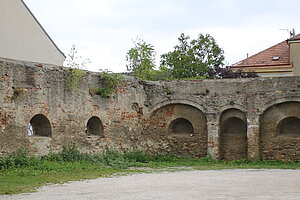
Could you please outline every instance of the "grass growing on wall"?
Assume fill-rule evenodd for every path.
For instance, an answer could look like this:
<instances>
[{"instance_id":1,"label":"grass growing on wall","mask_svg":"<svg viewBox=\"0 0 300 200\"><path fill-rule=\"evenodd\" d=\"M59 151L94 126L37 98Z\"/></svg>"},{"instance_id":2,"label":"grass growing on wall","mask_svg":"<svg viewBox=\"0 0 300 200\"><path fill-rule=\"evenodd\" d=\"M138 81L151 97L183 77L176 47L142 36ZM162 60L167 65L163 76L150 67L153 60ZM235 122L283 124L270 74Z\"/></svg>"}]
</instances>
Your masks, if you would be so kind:
<instances>
[{"instance_id":1,"label":"grass growing on wall","mask_svg":"<svg viewBox=\"0 0 300 200\"><path fill-rule=\"evenodd\" d=\"M89 93L92 95L98 95L104 98L109 98L115 91L118 86L123 82L123 78L120 74L114 73L110 71L106 70L101 70L99 74L100 82L101 80L102 84L101 88L95 89L93 88L89 89Z\"/></svg>"},{"instance_id":2,"label":"grass growing on wall","mask_svg":"<svg viewBox=\"0 0 300 200\"><path fill-rule=\"evenodd\" d=\"M300 169L300 162L267 161L263 160L252 162L245 160L241 160L230 162L213 160L208 157L201 158L179 157L168 155L153 155L138 151L132 152L121 153L115 150L111 150L107 149L104 153L93 155L79 152L76 146L72 145L63 148L62 152L56 153L51 153L45 156L39 157L33 157L28 155L26 151L21 150L9 155L0 157L0 194L11 194L34 191L38 187L51 183L61 183L78 180L99 178L100 177L106 177L118 174L137 173L153 171L158 171L162 169L177 170L182 170L182 167L189 167L189 169L198 170L236 169L262 169Z\"/></svg>"},{"instance_id":3,"label":"grass growing on wall","mask_svg":"<svg viewBox=\"0 0 300 200\"><path fill-rule=\"evenodd\" d=\"M68 89L73 90L73 89L77 89L79 81L80 81L83 76L84 78L85 72L83 70L75 68L69 68L68 70L67 85Z\"/></svg>"}]
</instances>

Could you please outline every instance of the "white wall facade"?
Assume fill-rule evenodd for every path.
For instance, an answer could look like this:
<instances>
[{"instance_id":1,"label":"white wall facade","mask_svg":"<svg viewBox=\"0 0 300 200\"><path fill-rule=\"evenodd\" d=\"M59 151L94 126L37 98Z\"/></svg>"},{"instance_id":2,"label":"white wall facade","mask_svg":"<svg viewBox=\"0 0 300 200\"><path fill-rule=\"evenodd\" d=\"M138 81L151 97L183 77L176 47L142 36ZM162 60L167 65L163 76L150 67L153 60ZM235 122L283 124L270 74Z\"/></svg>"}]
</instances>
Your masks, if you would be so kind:
<instances>
[{"instance_id":1,"label":"white wall facade","mask_svg":"<svg viewBox=\"0 0 300 200\"><path fill-rule=\"evenodd\" d=\"M62 66L65 57L62 52L58 49L51 39L43 29L25 5L21 0L0 0L0 57L14 59L18 60L31 61L41 63L53 64Z\"/></svg>"}]
</instances>

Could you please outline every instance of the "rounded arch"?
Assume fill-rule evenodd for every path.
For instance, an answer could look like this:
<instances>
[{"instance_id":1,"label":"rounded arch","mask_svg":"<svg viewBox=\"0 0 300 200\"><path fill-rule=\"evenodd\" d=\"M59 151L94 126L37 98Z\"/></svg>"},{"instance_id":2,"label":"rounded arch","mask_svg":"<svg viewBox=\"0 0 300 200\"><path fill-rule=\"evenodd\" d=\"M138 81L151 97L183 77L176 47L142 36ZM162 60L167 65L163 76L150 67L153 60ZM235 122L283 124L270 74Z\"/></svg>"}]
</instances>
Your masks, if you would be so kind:
<instances>
[{"instance_id":1,"label":"rounded arch","mask_svg":"<svg viewBox=\"0 0 300 200\"><path fill-rule=\"evenodd\" d=\"M260 156L264 159L270 159L293 160L299 160L300 154L297 149L300 149L300 138L297 133L300 127L299 123L300 115L300 101L291 101L288 97L288 101L282 102L283 99L277 100L272 102L281 102L276 104L271 104L271 106L267 107L263 113L260 117L260 133L259 137L260 141ZM287 137L277 137L279 136L289 136Z\"/></svg>"},{"instance_id":2,"label":"rounded arch","mask_svg":"<svg viewBox=\"0 0 300 200\"><path fill-rule=\"evenodd\" d=\"M149 118L149 124L146 132L159 143L163 143L165 153L171 152L177 155L191 156L195 155L200 156L207 156L207 143L208 139L207 126L207 122L205 114L201 110L194 106L189 104L183 104L181 100L180 103L171 103L169 101L162 104L157 105L153 110Z\"/></svg>"},{"instance_id":3,"label":"rounded arch","mask_svg":"<svg viewBox=\"0 0 300 200\"><path fill-rule=\"evenodd\" d=\"M260 108L262 114L263 114L269 109L273 106L278 105L285 103L294 102L299 102L300 104L300 97L289 97L285 98L280 98L272 100L261 106L261 110Z\"/></svg>"},{"instance_id":4,"label":"rounded arch","mask_svg":"<svg viewBox=\"0 0 300 200\"><path fill-rule=\"evenodd\" d=\"M280 136L293 136L293 135L297 136L299 135L300 137L300 119L297 117L287 117L283 119L278 123L277 130L277 135Z\"/></svg>"},{"instance_id":5,"label":"rounded arch","mask_svg":"<svg viewBox=\"0 0 300 200\"><path fill-rule=\"evenodd\" d=\"M158 103L151 107L149 111L150 115L150 118L154 112L165 106L171 105L174 104L179 104L192 106L199 110L203 113L205 112L204 106L203 108L200 104L199 104L196 102L188 100L180 99L182 100L179 99L175 100L168 100L161 102Z\"/></svg>"},{"instance_id":6,"label":"rounded arch","mask_svg":"<svg viewBox=\"0 0 300 200\"><path fill-rule=\"evenodd\" d=\"M99 117L95 116L94 116L90 118L87 123L87 131L86 131L88 135L91 135L100 136L104 134L104 131L102 122Z\"/></svg>"},{"instance_id":7,"label":"rounded arch","mask_svg":"<svg viewBox=\"0 0 300 200\"><path fill-rule=\"evenodd\" d=\"M221 158L227 160L231 160L246 159L248 152L247 129L247 121L246 114L242 111L236 108L231 108L224 110L221 114L219 123L220 125L220 130L219 134L220 138L220 147Z\"/></svg>"},{"instance_id":8,"label":"rounded arch","mask_svg":"<svg viewBox=\"0 0 300 200\"><path fill-rule=\"evenodd\" d=\"M192 134L194 133L194 129L192 123L188 120L184 118L177 118L171 122L169 126L169 130L171 133L178 134Z\"/></svg>"},{"instance_id":9,"label":"rounded arch","mask_svg":"<svg viewBox=\"0 0 300 200\"><path fill-rule=\"evenodd\" d=\"M219 124L220 124L227 119L233 117L239 118L240 119L246 123L247 123L247 116L245 112L241 109L238 107L226 107L228 106L222 108L221 113L219 117Z\"/></svg>"},{"instance_id":10,"label":"rounded arch","mask_svg":"<svg viewBox=\"0 0 300 200\"><path fill-rule=\"evenodd\" d=\"M231 134L229 135L241 134L246 135L247 133L247 126L245 122L241 119L237 117L229 117L231 118L227 118L221 125L221 135L226 135Z\"/></svg>"},{"instance_id":11,"label":"rounded arch","mask_svg":"<svg viewBox=\"0 0 300 200\"><path fill-rule=\"evenodd\" d=\"M28 126L28 135L31 136L32 136L51 137L52 135L51 125L50 122L47 117L42 114L38 114L31 118L31 119Z\"/></svg>"}]
</instances>

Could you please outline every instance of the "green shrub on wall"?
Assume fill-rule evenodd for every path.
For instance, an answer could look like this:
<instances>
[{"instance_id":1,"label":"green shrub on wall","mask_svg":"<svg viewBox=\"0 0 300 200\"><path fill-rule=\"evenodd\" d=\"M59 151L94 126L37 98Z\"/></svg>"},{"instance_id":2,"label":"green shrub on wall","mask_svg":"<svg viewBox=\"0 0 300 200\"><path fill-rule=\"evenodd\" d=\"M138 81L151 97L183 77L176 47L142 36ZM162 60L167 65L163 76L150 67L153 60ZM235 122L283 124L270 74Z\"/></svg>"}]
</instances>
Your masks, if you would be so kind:
<instances>
[{"instance_id":1,"label":"green shrub on wall","mask_svg":"<svg viewBox=\"0 0 300 200\"><path fill-rule=\"evenodd\" d=\"M78 83L85 74L85 72L83 70L75 68L69 68L68 71L69 73L67 79L67 85L69 89L76 89L78 87Z\"/></svg>"},{"instance_id":2,"label":"green shrub on wall","mask_svg":"<svg viewBox=\"0 0 300 200\"><path fill-rule=\"evenodd\" d=\"M82 57L77 55L79 54L78 53L75 45L72 45L71 49L66 60L66 64L69 69L67 70L68 74L67 79L67 83L68 89L75 89L78 87L78 83L85 74L85 72L81 69L83 69L87 66L85 65L91 62L90 61L89 59L82 59Z\"/></svg>"},{"instance_id":3,"label":"green shrub on wall","mask_svg":"<svg viewBox=\"0 0 300 200\"><path fill-rule=\"evenodd\" d=\"M114 73L110 71L106 70L100 70L99 76L101 83L101 88L96 89L92 88L89 89L89 93L92 95L99 95L104 98L109 98L115 91L118 86L122 83L123 79L123 78L120 74Z\"/></svg>"}]
</instances>

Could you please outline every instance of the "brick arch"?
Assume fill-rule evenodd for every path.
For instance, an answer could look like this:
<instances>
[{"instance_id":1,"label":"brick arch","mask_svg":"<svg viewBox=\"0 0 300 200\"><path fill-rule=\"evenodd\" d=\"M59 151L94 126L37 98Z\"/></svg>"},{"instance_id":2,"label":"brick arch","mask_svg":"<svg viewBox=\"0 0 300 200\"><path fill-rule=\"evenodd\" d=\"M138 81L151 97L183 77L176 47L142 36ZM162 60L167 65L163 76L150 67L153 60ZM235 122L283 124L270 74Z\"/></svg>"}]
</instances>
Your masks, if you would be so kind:
<instances>
[{"instance_id":1,"label":"brick arch","mask_svg":"<svg viewBox=\"0 0 300 200\"><path fill-rule=\"evenodd\" d=\"M288 101L271 105L264 111L260 118L260 156L265 159L272 159L291 160L300 161L300 155L299 151L300 147L300 132L298 135L293 129L293 134L279 134L278 132L281 127L286 119L300 119L300 101ZM291 126L292 125L298 126L298 124L290 123L289 121L285 121Z\"/></svg>"},{"instance_id":2,"label":"brick arch","mask_svg":"<svg viewBox=\"0 0 300 200\"><path fill-rule=\"evenodd\" d=\"M206 117L202 111L196 107L187 104L177 103L170 103L152 110L154 110L150 115L149 121L149 125L147 129L147 134L156 140L158 140L154 142L162 143L168 147L168 152L174 154L178 155L201 156L207 156L207 142L208 138L207 129L207 122ZM175 129L172 129L174 122L179 130L188 130L179 134Z\"/></svg>"},{"instance_id":3,"label":"brick arch","mask_svg":"<svg viewBox=\"0 0 300 200\"><path fill-rule=\"evenodd\" d=\"M227 160L231 160L246 159L248 154L247 129L247 121L246 114L242 111L233 107L222 112L219 120L220 130L219 134L221 151L221 158Z\"/></svg>"},{"instance_id":4,"label":"brick arch","mask_svg":"<svg viewBox=\"0 0 300 200\"><path fill-rule=\"evenodd\" d=\"M277 128L277 136L300 136L300 119L297 117L290 116L283 119L278 123Z\"/></svg>"},{"instance_id":5,"label":"brick arch","mask_svg":"<svg viewBox=\"0 0 300 200\"><path fill-rule=\"evenodd\" d=\"M174 134L192 134L194 133L194 129L192 123L188 120L184 118L177 118L170 123L169 128L169 132L173 133Z\"/></svg>"},{"instance_id":6,"label":"brick arch","mask_svg":"<svg viewBox=\"0 0 300 200\"><path fill-rule=\"evenodd\" d=\"M182 99L179 99L175 100L169 100L161 102L158 103L151 107L149 111L150 115L151 118L151 116L154 112L162 107L172 104L181 104L188 105L192 106L196 108L202 112L204 113L207 110L204 107L196 102L188 100Z\"/></svg>"},{"instance_id":7,"label":"brick arch","mask_svg":"<svg viewBox=\"0 0 300 200\"><path fill-rule=\"evenodd\" d=\"M28 135L31 136L49 137L53 136L52 135L52 130L51 125L49 120L45 115L41 114L36 114L38 115L33 116L30 121L28 125Z\"/></svg>"},{"instance_id":8,"label":"brick arch","mask_svg":"<svg viewBox=\"0 0 300 200\"><path fill-rule=\"evenodd\" d=\"M266 111L271 107L278 104L292 102L300 102L300 96L298 97L288 97L273 99L265 104L266 105L261 106L261 109L260 110L262 114Z\"/></svg>"},{"instance_id":9,"label":"brick arch","mask_svg":"<svg viewBox=\"0 0 300 200\"><path fill-rule=\"evenodd\" d=\"M103 136L104 133L103 124L100 118L96 116L94 116L90 118L87 123L86 128L86 133L89 135L99 136Z\"/></svg>"}]
</instances>

